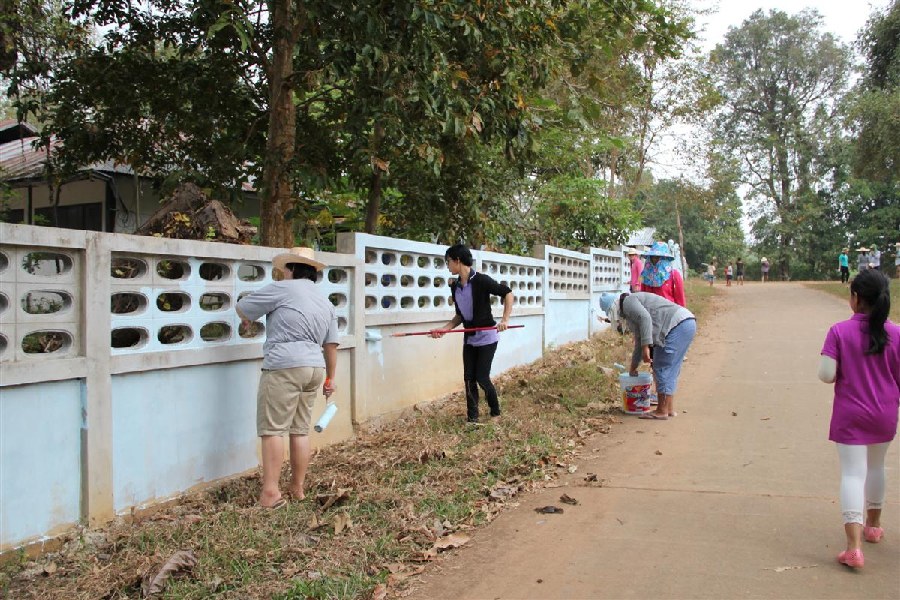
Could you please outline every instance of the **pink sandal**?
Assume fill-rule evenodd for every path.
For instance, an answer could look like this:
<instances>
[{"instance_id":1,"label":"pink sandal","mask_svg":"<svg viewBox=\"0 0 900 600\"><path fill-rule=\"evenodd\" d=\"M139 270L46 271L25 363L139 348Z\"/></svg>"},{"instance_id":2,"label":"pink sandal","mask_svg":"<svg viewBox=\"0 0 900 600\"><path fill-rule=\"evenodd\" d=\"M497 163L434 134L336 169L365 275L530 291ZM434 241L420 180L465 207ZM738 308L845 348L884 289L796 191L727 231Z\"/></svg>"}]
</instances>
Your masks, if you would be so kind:
<instances>
[{"instance_id":1,"label":"pink sandal","mask_svg":"<svg viewBox=\"0 0 900 600\"><path fill-rule=\"evenodd\" d=\"M884 532L883 528L879 527L871 527L865 526L863 532L864 538L867 542L874 543L879 543L883 536Z\"/></svg>"},{"instance_id":2,"label":"pink sandal","mask_svg":"<svg viewBox=\"0 0 900 600\"><path fill-rule=\"evenodd\" d=\"M861 549L851 550L841 552L837 558L839 562L849 567L858 569L864 567L864 557Z\"/></svg>"}]
</instances>

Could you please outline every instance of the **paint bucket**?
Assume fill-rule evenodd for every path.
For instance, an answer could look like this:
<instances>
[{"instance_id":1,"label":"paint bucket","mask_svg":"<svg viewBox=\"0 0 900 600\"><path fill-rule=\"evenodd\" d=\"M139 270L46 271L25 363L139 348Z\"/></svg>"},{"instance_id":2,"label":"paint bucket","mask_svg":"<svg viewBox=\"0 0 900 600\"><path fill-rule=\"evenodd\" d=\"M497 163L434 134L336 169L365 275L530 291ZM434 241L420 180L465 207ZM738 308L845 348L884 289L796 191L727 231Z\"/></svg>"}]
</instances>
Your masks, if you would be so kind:
<instances>
[{"instance_id":1,"label":"paint bucket","mask_svg":"<svg viewBox=\"0 0 900 600\"><path fill-rule=\"evenodd\" d=\"M650 397L650 390L653 379L651 373L641 372L637 376L633 377L626 373L619 375L619 381L622 392L623 405L622 406L623 411L628 414L641 414L651 410Z\"/></svg>"}]
</instances>

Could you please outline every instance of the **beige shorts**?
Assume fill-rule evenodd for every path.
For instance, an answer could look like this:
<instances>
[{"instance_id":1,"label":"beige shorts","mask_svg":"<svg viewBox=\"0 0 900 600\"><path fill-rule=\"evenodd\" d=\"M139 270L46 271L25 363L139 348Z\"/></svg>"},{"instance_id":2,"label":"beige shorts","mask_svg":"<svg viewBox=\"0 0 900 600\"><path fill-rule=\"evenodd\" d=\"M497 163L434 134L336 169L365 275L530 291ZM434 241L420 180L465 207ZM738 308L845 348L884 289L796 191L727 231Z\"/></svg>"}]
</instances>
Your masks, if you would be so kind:
<instances>
[{"instance_id":1,"label":"beige shorts","mask_svg":"<svg viewBox=\"0 0 900 600\"><path fill-rule=\"evenodd\" d=\"M320 387L324 383L325 369L320 367L297 367L285 369L266 370L262 372L259 384L257 402L257 436L282 436L286 431L292 435L308 435L312 409Z\"/></svg>"}]
</instances>

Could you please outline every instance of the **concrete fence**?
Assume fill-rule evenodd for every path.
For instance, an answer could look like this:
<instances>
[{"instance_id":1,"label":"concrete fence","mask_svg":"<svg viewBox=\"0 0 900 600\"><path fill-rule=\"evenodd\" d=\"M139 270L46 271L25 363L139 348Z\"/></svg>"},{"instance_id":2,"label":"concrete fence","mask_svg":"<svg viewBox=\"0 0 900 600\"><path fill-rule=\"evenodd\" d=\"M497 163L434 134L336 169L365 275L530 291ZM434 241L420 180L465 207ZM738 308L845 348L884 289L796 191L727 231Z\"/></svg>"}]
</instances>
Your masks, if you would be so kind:
<instances>
[{"instance_id":1,"label":"concrete fence","mask_svg":"<svg viewBox=\"0 0 900 600\"><path fill-rule=\"evenodd\" d=\"M272 281L271 259L280 249L4 224L0 223L0 552L57 535L80 523L95 525L135 508L173 498L200 485L255 469L259 457L255 425L255 400L265 334L263 321L243 332L233 307L241 296ZM338 239L338 253L317 252L317 258L327 265L318 286L336 307L341 335L336 382L338 414L324 433L311 435L314 447L353 438L355 425L384 417L461 388L461 336L448 335L438 341L426 336L391 337L392 333L432 329L453 317L443 246L362 234L346 234ZM529 257L474 251L475 268L510 286L515 298L512 322L526 326L503 334L494 363L494 374L538 359L547 348L584 339L603 328L595 317L599 292L622 289L628 276L622 250L591 249L586 254L542 245ZM324 399L317 404L314 420L324 408Z\"/></svg>"}]
</instances>

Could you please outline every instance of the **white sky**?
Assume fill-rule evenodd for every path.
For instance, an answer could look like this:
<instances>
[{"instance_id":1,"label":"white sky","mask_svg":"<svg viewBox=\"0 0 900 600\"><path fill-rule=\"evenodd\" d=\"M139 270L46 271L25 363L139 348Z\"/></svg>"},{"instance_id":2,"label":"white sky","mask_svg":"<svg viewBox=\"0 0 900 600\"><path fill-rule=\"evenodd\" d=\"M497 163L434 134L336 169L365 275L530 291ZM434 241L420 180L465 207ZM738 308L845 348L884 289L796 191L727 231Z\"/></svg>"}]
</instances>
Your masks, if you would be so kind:
<instances>
[{"instance_id":1,"label":"white sky","mask_svg":"<svg viewBox=\"0 0 900 600\"><path fill-rule=\"evenodd\" d=\"M823 18L823 29L835 34L844 42L849 44L853 42L874 8L884 9L890 4L890 0L864 0L860 2L852 0L691 0L691 5L698 9L712 9L717 11L715 14L697 17L697 22L705 30L703 48L708 51L723 39L729 27L738 26L756 10L761 9L766 12L773 9L778 9L791 15L795 14L806 8L815 8Z\"/></svg>"},{"instance_id":2,"label":"white sky","mask_svg":"<svg viewBox=\"0 0 900 600\"><path fill-rule=\"evenodd\" d=\"M815 8L822 16L822 29L834 34L843 42L852 46L859 32L875 8L885 10L892 0L865 0L858 2L851 0L687 0L696 11L714 12L704 15L696 15L696 26L699 32L699 41L702 52L707 53L724 40L725 35L730 27L739 27L754 11L762 9L765 13L776 8L793 16L806 8ZM673 149L679 138L692 137L692 130L679 125L658 139L658 146L653 153L650 169L657 177L665 178L684 176L690 178L702 176L696 169L696 163L677 156Z\"/></svg>"},{"instance_id":3,"label":"white sky","mask_svg":"<svg viewBox=\"0 0 900 600\"><path fill-rule=\"evenodd\" d=\"M774 8L793 15L807 8L815 8L822 17L822 30L833 33L844 43L852 46L874 9L885 10L892 0L864 0L860 2L852 0L688 0L691 6L698 10L714 10L713 14L696 16L697 27L700 32L700 45L703 52L707 53L723 40L729 28L738 26L755 11L761 9L766 13ZM698 164L686 159L677 157L671 149L675 137L691 136L691 130L680 127L661 138L652 158L654 162L649 167L656 177L663 178L692 177L701 175L697 170ZM743 228L748 231L747 217L745 213Z\"/></svg>"}]
</instances>

